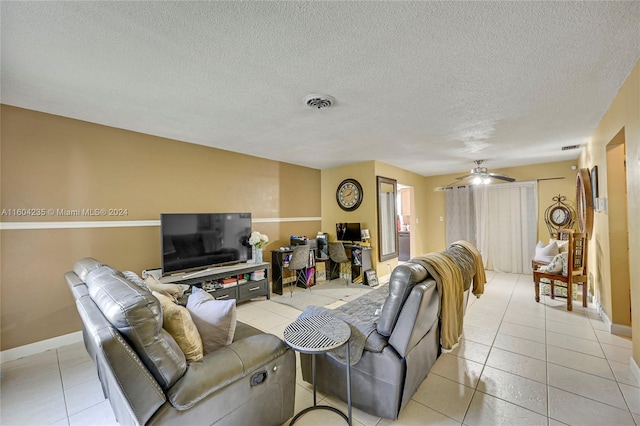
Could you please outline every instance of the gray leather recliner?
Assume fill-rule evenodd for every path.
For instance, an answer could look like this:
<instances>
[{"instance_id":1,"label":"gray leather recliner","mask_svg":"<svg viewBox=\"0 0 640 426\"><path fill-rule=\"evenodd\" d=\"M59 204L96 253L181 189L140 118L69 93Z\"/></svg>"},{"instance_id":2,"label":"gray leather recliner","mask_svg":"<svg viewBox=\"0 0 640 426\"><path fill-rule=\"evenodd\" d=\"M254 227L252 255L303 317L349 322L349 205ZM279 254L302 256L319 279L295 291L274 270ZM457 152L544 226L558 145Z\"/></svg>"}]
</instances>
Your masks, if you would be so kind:
<instances>
[{"instance_id":1,"label":"gray leather recliner","mask_svg":"<svg viewBox=\"0 0 640 426\"><path fill-rule=\"evenodd\" d=\"M267 425L280 425L292 417L294 408L296 363L294 352L279 338L238 322L233 343L204 356L204 360L187 364L184 355L172 337L163 329L160 303L151 293L131 283L117 271L90 257L76 262L73 272L68 272L65 277L76 303L83 325L83 334L85 347L96 365L105 398L108 398L118 422L124 425L160 424L209 425L213 424L234 425L256 424Z\"/></svg>"},{"instance_id":2,"label":"gray leather recliner","mask_svg":"<svg viewBox=\"0 0 640 426\"><path fill-rule=\"evenodd\" d=\"M377 321L372 327L376 329L368 335L361 357L351 368L351 391L352 405L370 414L395 420L426 377L441 352L439 318L440 300L435 279L431 278L423 265L418 262L409 261L395 268L390 277L389 292ZM338 357L326 353L316 355L316 385L319 390L346 401L346 363ZM312 383L311 355L301 354L303 380ZM356 299L336 309L341 319L354 311L348 306L360 300ZM465 302L469 296L470 288L463 295Z\"/></svg>"}]
</instances>

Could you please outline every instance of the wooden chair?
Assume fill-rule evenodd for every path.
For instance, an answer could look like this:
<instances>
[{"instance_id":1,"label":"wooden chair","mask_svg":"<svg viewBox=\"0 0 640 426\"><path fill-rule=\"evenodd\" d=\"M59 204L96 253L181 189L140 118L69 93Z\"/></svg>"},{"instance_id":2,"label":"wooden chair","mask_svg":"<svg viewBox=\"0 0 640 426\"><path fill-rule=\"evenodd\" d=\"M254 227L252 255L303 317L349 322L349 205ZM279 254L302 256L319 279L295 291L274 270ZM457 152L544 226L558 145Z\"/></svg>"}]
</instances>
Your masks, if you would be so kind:
<instances>
[{"instance_id":1,"label":"wooden chair","mask_svg":"<svg viewBox=\"0 0 640 426\"><path fill-rule=\"evenodd\" d=\"M586 233L578 233L570 229L561 229L558 233L558 239L564 240L568 240L567 255L567 267L566 275L562 274L552 274L539 271L539 267L545 264L541 262L532 261L533 273L533 278L535 286L535 296L536 302L539 302L540 284L540 279L547 279L550 283L550 288L551 298L555 300L555 286L567 287L567 310L572 311L573 284L582 285L582 303L583 307L587 307L587 295L588 291L587 280L587 251L588 241Z\"/></svg>"}]
</instances>

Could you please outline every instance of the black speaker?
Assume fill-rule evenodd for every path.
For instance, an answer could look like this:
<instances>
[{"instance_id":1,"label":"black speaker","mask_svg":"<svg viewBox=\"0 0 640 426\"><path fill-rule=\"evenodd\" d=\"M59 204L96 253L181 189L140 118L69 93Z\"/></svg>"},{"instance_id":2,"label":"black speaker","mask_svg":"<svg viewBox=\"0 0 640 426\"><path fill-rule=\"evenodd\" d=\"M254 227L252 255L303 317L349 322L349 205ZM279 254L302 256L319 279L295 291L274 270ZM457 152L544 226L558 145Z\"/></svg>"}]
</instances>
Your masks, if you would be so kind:
<instances>
[{"instance_id":1,"label":"black speaker","mask_svg":"<svg viewBox=\"0 0 640 426\"><path fill-rule=\"evenodd\" d=\"M319 232L316 237L317 243L317 249L318 257L324 259L325 259L329 258L328 249L328 234L326 233L321 233Z\"/></svg>"}]
</instances>

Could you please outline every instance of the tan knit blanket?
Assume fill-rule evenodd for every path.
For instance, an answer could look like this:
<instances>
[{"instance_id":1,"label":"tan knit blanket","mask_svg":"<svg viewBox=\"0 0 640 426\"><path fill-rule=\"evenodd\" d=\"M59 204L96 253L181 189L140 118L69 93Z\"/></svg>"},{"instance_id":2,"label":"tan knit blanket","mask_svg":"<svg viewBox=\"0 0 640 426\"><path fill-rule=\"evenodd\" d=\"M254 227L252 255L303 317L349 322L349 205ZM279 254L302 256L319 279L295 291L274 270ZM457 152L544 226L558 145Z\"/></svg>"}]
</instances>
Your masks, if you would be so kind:
<instances>
[{"instance_id":1,"label":"tan knit blanket","mask_svg":"<svg viewBox=\"0 0 640 426\"><path fill-rule=\"evenodd\" d=\"M478 297L484 293L484 286L486 283L486 275L484 267L483 260L481 254L474 245L468 242L469 241L459 240L450 245L455 245L460 246L464 248L473 256L475 265L475 275L473 280L473 284L472 293Z\"/></svg>"},{"instance_id":2,"label":"tan knit blanket","mask_svg":"<svg viewBox=\"0 0 640 426\"><path fill-rule=\"evenodd\" d=\"M460 269L451 257L442 252L435 252L415 257L413 261L417 261L423 265L436 282L439 295L440 295L441 341L441 345L443 349L448 350L453 349L458 342L463 330L463 323L464 301L463 278Z\"/></svg>"}]
</instances>

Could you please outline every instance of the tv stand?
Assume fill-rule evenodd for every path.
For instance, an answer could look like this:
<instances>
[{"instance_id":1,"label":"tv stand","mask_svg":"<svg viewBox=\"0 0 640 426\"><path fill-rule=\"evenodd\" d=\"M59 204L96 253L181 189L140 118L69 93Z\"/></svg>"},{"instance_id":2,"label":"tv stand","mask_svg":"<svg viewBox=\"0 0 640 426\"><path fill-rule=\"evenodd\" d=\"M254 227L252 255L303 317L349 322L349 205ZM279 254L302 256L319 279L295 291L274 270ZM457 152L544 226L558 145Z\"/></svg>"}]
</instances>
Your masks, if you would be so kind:
<instances>
[{"instance_id":1,"label":"tv stand","mask_svg":"<svg viewBox=\"0 0 640 426\"><path fill-rule=\"evenodd\" d=\"M259 296L265 296L270 299L269 281L270 273L270 264L266 262L257 264L251 263L244 263L226 266L213 267L198 271L184 274L179 274L162 277L159 282L165 283L169 283L193 285L201 285L237 277L240 275L249 275L253 272L265 270L264 279L253 281L249 279L245 282L238 282L238 284L223 288L217 289L205 289L217 299L236 299L237 303L243 302Z\"/></svg>"}]
</instances>

